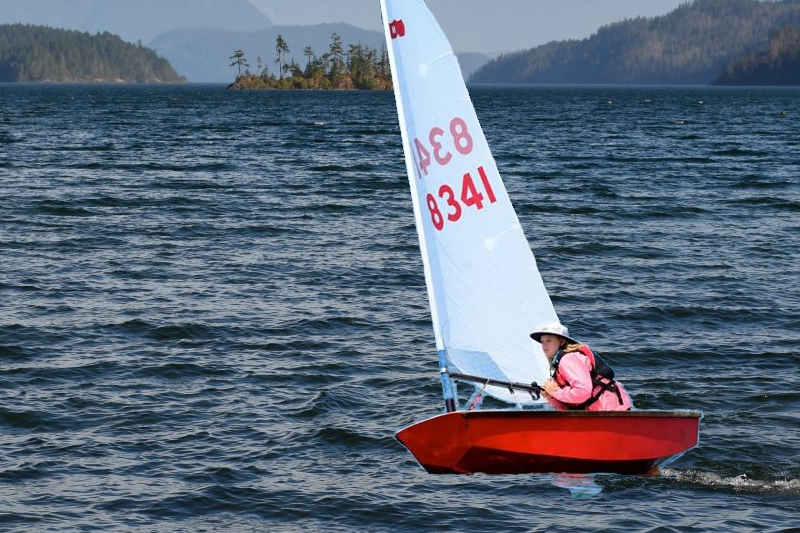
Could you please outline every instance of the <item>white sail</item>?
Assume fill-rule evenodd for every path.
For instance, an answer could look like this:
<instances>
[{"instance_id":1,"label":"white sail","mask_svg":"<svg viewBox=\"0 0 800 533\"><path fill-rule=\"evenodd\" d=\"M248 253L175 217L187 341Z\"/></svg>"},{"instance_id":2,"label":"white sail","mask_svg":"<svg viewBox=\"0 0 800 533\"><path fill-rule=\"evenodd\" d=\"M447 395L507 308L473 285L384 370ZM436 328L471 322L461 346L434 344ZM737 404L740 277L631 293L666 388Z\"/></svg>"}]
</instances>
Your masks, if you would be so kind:
<instances>
[{"instance_id":1,"label":"white sail","mask_svg":"<svg viewBox=\"0 0 800 533\"><path fill-rule=\"evenodd\" d=\"M536 263L502 181L475 112L452 47L423 0L381 0L381 4L410 186L432 313L437 349L445 352L447 368L452 372L523 383L544 382L549 367L539 345L528 336L541 323L558 320L537 268ZM507 402L525 404L533 402L530 394L489 386L486 392Z\"/></svg>"}]
</instances>

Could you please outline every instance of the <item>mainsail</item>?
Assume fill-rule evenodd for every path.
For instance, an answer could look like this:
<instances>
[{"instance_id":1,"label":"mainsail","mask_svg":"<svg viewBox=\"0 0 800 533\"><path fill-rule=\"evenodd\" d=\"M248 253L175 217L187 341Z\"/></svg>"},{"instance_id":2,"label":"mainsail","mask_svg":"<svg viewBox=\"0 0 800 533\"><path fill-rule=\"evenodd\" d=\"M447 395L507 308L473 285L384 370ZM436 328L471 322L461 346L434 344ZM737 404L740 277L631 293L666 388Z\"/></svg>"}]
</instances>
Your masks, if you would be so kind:
<instances>
[{"instance_id":1,"label":"mainsail","mask_svg":"<svg viewBox=\"0 0 800 533\"><path fill-rule=\"evenodd\" d=\"M558 320L531 251L500 176L467 91L456 56L442 30L422 0L381 0L381 4L404 151L440 363L446 371L518 383L544 382L549 366L538 344L530 340L529 333L539 324ZM485 392L509 403L526 404L534 402L530 394L489 385ZM443 384L448 401L449 376L443 372Z\"/></svg>"}]
</instances>

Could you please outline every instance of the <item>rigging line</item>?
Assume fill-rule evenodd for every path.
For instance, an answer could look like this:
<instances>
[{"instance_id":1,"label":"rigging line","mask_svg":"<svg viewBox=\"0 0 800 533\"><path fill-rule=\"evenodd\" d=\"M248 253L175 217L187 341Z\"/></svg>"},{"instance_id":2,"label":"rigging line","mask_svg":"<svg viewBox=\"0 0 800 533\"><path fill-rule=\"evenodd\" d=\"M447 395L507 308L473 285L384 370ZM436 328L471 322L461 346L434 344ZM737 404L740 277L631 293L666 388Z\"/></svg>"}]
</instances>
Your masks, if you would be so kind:
<instances>
[{"instance_id":1,"label":"rigging line","mask_svg":"<svg viewBox=\"0 0 800 533\"><path fill-rule=\"evenodd\" d=\"M450 377L454 379L458 379L475 383L480 383L485 381L486 385L492 385L506 387L513 394L516 390L529 392L533 398L538 400L540 397L542 389L535 381L529 384L502 380L466 374L451 372Z\"/></svg>"}]
</instances>

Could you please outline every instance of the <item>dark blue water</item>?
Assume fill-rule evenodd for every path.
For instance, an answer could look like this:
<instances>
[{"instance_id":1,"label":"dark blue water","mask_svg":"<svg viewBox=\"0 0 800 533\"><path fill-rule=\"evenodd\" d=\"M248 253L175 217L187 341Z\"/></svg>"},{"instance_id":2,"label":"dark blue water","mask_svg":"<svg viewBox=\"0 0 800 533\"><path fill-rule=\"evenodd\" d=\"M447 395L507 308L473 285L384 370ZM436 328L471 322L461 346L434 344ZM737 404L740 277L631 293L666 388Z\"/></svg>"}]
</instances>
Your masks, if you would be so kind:
<instances>
[{"instance_id":1,"label":"dark blue water","mask_svg":"<svg viewBox=\"0 0 800 533\"><path fill-rule=\"evenodd\" d=\"M573 334L604 353L640 408L702 409L701 445L671 465L661 478L597 475L598 495L576 499L557 476L433 476L425 473L393 438L394 429L439 412L443 407L427 301L392 93L227 92L220 86L161 87L12 85L0 87L0 525L2 531L515 531L800 532L800 90L688 88L595 88L473 89L473 100L558 312Z\"/></svg>"}]
</instances>

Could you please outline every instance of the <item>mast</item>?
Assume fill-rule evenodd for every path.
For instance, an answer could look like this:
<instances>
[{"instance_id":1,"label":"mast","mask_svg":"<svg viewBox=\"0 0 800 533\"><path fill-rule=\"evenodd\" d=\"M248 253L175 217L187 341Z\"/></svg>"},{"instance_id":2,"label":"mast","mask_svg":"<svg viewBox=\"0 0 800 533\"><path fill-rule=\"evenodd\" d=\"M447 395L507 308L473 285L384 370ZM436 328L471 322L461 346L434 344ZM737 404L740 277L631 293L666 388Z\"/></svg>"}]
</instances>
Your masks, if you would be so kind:
<instances>
[{"instance_id":1,"label":"mast","mask_svg":"<svg viewBox=\"0 0 800 533\"><path fill-rule=\"evenodd\" d=\"M387 0L381 0L381 8L384 31L393 82L393 87L396 103L404 153L407 174L411 191L413 210L422 259L437 352L446 411L451 412L456 410L456 401L454 387L449 375L447 364L447 357L442 338L441 327L437 310L436 297L431 275L428 249L423 227L422 214L418 201L417 186L414 179L415 174L413 158L410 142L408 136L404 107L394 50L389 24L390 20L388 15Z\"/></svg>"}]
</instances>

